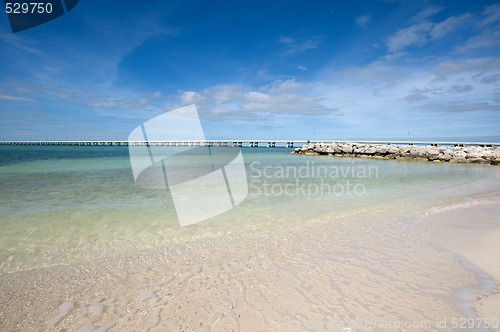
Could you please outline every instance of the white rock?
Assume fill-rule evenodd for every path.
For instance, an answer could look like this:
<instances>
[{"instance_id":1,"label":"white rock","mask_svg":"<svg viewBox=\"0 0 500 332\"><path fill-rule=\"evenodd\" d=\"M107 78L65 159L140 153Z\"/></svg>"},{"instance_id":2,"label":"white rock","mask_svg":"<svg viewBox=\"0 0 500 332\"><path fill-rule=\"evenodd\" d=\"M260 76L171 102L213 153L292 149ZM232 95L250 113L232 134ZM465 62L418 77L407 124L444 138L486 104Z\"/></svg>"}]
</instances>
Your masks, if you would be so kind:
<instances>
[{"instance_id":1,"label":"white rock","mask_svg":"<svg viewBox=\"0 0 500 332\"><path fill-rule=\"evenodd\" d=\"M348 144L344 144L343 146L342 144L342 152L345 153L351 154L353 152L353 148L352 145Z\"/></svg>"}]
</instances>

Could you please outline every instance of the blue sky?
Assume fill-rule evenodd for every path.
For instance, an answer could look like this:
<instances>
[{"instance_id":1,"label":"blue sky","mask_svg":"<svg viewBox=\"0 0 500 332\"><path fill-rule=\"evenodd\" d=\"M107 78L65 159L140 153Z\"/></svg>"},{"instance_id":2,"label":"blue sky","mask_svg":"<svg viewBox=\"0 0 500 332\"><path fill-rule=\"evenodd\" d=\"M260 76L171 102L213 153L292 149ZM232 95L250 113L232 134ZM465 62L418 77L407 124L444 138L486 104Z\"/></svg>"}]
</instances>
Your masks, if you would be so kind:
<instances>
[{"instance_id":1,"label":"blue sky","mask_svg":"<svg viewBox=\"0 0 500 332\"><path fill-rule=\"evenodd\" d=\"M127 139L129 133L142 122L178 107L196 103L208 139L369 139L406 138L410 130L410 138L434 138L500 136L500 3L496 1L241 1L100 1L82 0L73 10L59 18L37 27L13 34L6 15L0 15L0 139Z\"/></svg>"}]
</instances>

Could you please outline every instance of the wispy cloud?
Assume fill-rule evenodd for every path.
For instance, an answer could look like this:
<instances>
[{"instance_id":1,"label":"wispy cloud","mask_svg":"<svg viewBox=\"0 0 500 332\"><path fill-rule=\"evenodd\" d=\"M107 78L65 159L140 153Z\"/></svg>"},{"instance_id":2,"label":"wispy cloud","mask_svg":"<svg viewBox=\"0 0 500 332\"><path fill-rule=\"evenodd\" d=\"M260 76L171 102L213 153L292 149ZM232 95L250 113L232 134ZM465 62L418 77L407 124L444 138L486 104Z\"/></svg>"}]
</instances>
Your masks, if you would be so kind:
<instances>
[{"instance_id":1,"label":"wispy cloud","mask_svg":"<svg viewBox=\"0 0 500 332\"><path fill-rule=\"evenodd\" d=\"M461 59L446 59L430 69L435 76L435 81L448 81L450 77L467 74L468 77L473 77L475 81L479 80L483 77L498 73L500 70L500 58L494 57L479 57L481 58Z\"/></svg>"},{"instance_id":2,"label":"wispy cloud","mask_svg":"<svg viewBox=\"0 0 500 332\"><path fill-rule=\"evenodd\" d=\"M10 95L6 95L0 94L0 100L20 101L35 102L37 101L31 98L15 96Z\"/></svg>"},{"instance_id":3,"label":"wispy cloud","mask_svg":"<svg viewBox=\"0 0 500 332\"><path fill-rule=\"evenodd\" d=\"M452 32L464 27L466 22L471 19L471 13L466 13L458 17L452 16L441 22L434 25L430 33L432 39L439 39Z\"/></svg>"},{"instance_id":4,"label":"wispy cloud","mask_svg":"<svg viewBox=\"0 0 500 332\"><path fill-rule=\"evenodd\" d=\"M483 12L484 17L481 21L480 26L485 26L498 23L500 19L500 6L499 4L495 4L486 7Z\"/></svg>"},{"instance_id":5,"label":"wispy cloud","mask_svg":"<svg viewBox=\"0 0 500 332\"><path fill-rule=\"evenodd\" d=\"M442 11L444 9L441 7L433 5L429 5L424 9L419 12L414 16L410 19L409 23L414 24L418 24L428 20L429 18Z\"/></svg>"},{"instance_id":6,"label":"wispy cloud","mask_svg":"<svg viewBox=\"0 0 500 332\"><path fill-rule=\"evenodd\" d=\"M456 50L460 52L466 52L477 48L490 47L500 45L500 5L487 6L483 13L474 15L468 12L458 16L451 16L440 22L432 22L428 19L443 9L436 7L429 7L418 14L409 21L413 25L400 29L395 33L388 37L387 44L389 52L398 52L412 45L421 46L431 41L435 41L443 38L462 29L468 29L474 34L466 41L460 45L456 46ZM483 27L476 35L477 27Z\"/></svg>"},{"instance_id":7,"label":"wispy cloud","mask_svg":"<svg viewBox=\"0 0 500 332\"><path fill-rule=\"evenodd\" d=\"M285 48L282 55L291 55L319 47L322 39L321 36L314 36L307 39L302 40L298 40L285 36L281 36L279 41Z\"/></svg>"},{"instance_id":8,"label":"wispy cloud","mask_svg":"<svg viewBox=\"0 0 500 332\"><path fill-rule=\"evenodd\" d=\"M439 112L450 113L474 112L481 111L487 111L500 112L500 105L486 102L475 102L477 103L459 102L461 103L453 102L455 103L441 104L425 104L418 107L419 109Z\"/></svg>"},{"instance_id":9,"label":"wispy cloud","mask_svg":"<svg viewBox=\"0 0 500 332\"><path fill-rule=\"evenodd\" d=\"M355 19L355 23L360 26L362 27L366 27L370 21L371 17L370 15L361 15Z\"/></svg>"},{"instance_id":10,"label":"wispy cloud","mask_svg":"<svg viewBox=\"0 0 500 332\"><path fill-rule=\"evenodd\" d=\"M423 22L397 31L394 35L390 36L387 42L387 45L390 52L394 52L399 51L409 46L414 44L418 45L422 45L426 43L428 34L431 30L433 26L431 22Z\"/></svg>"},{"instance_id":11,"label":"wispy cloud","mask_svg":"<svg viewBox=\"0 0 500 332\"><path fill-rule=\"evenodd\" d=\"M19 36L11 33L0 33L0 39L2 42L3 47L19 50L23 52L27 52L31 54L35 54L39 55L41 52L37 46L38 42L25 38Z\"/></svg>"},{"instance_id":12,"label":"wispy cloud","mask_svg":"<svg viewBox=\"0 0 500 332\"><path fill-rule=\"evenodd\" d=\"M404 96L404 100L411 103L420 101L430 98L426 96L422 93L418 92L417 93L413 93L408 95L405 97Z\"/></svg>"},{"instance_id":13,"label":"wispy cloud","mask_svg":"<svg viewBox=\"0 0 500 332\"><path fill-rule=\"evenodd\" d=\"M148 98L158 98L162 97L162 95L160 91L157 91L153 92L147 95Z\"/></svg>"},{"instance_id":14,"label":"wispy cloud","mask_svg":"<svg viewBox=\"0 0 500 332\"><path fill-rule=\"evenodd\" d=\"M487 48L496 46L500 45L500 30L489 30L482 33L471 38L466 42L462 45L457 46L456 48L458 52L467 52L475 49L482 48Z\"/></svg>"},{"instance_id":15,"label":"wispy cloud","mask_svg":"<svg viewBox=\"0 0 500 332\"><path fill-rule=\"evenodd\" d=\"M477 19L475 23L482 28L478 34L473 36L463 44L456 47L457 51L462 52L466 52L475 49L492 47L500 45L500 5L491 5L486 8L483 12L481 17Z\"/></svg>"},{"instance_id":16,"label":"wispy cloud","mask_svg":"<svg viewBox=\"0 0 500 332\"><path fill-rule=\"evenodd\" d=\"M494 57L489 58L452 60L445 58L432 65L423 65L415 66L414 63L396 62L389 63L379 60L369 64L343 71L329 72L328 77L324 77L318 82L311 82L313 94L323 96L322 104L331 108L338 109L338 114L343 114L335 119L337 133L352 132L354 129L365 132L369 135L376 135L380 130L374 129L381 127L386 135L397 135L398 131L403 135L402 129L419 127L419 134L439 136L445 131L454 132L452 128L442 128L443 121L451 123L458 121L467 122L477 112L481 112L481 119L473 121L481 122L485 133L493 133L500 120L497 83L483 83L495 80L495 75L500 73L500 60ZM471 132L478 129L470 121L468 128ZM447 118L447 114L453 114L453 118Z\"/></svg>"},{"instance_id":17,"label":"wispy cloud","mask_svg":"<svg viewBox=\"0 0 500 332\"><path fill-rule=\"evenodd\" d=\"M281 36L279 40L279 42L283 43L284 44L294 44L296 42L295 39L289 37L283 36Z\"/></svg>"},{"instance_id":18,"label":"wispy cloud","mask_svg":"<svg viewBox=\"0 0 500 332\"><path fill-rule=\"evenodd\" d=\"M500 73L495 73L493 74L488 74L481 77L480 76L479 82L483 84L494 84L500 81Z\"/></svg>"}]
</instances>

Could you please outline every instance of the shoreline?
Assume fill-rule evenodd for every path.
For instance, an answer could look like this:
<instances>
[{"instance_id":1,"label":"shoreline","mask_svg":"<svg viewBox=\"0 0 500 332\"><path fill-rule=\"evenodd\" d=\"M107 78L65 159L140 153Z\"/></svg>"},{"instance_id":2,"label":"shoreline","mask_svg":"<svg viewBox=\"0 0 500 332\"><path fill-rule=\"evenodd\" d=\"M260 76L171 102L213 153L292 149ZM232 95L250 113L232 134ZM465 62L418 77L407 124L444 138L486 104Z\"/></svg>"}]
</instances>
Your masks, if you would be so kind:
<instances>
[{"instance_id":1,"label":"shoreline","mask_svg":"<svg viewBox=\"0 0 500 332\"><path fill-rule=\"evenodd\" d=\"M323 325L332 322L371 322L369 327L353 327L352 330L382 330L398 331L402 328L390 329L374 326L375 322L427 323L416 330L437 331L451 331L450 320L454 318L477 318L469 305L476 293L486 287L476 270L464 263L464 259L423 237L423 230L432 223L422 222L426 211L442 211L450 208L500 201L496 169L492 168L491 177L456 184L451 188L434 188L442 193L423 199L418 195L383 203L372 204L345 214L330 208L320 215L305 213L298 223L286 224L272 223L275 227L229 232L217 237L135 251L121 255L0 275L0 330L38 330L121 331L125 330L174 331L190 330L213 331L237 330L288 331L302 331L306 328L333 330ZM453 222L446 214L435 213L446 221ZM437 324L447 319L449 325L443 328ZM312 205L297 206L300 211ZM446 239L446 233L436 239Z\"/></svg>"},{"instance_id":2,"label":"shoreline","mask_svg":"<svg viewBox=\"0 0 500 332\"><path fill-rule=\"evenodd\" d=\"M344 142L333 142L329 143L309 143L300 148L295 149L291 154L316 155L329 155L339 157L355 157L379 159L388 159L458 163L472 163L481 164L500 165L500 147L495 148L491 146L445 146L429 145L425 146L411 145L354 143Z\"/></svg>"},{"instance_id":3,"label":"shoreline","mask_svg":"<svg viewBox=\"0 0 500 332\"><path fill-rule=\"evenodd\" d=\"M500 252L500 218L500 203L491 203L472 207L460 208L449 211L435 213L428 216L421 223L428 229L424 237L429 239L432 243L447 249L463 258L493 279L495 285L478 296L470 303L472 309L482 318L495 318L500 321L500 262L494 253ZM500 327L491 329L491 331L500 331Z\"/></svg>"},{"instance_id":4,"label":"shoreline","mask_svg":"<svg viewBox=\"0 0 500 332\"><path fill-rule=\"evenodd\" d=\"M475 283L475 273L464 266L454 254L430 247L418 232L419 221L404 222L405 209L377 219L378 209L352 218L324 224L312 224L285 230L261 230L140 252L125 256L19 272L0 276L0 288L4 296L0 301L0 328L38 329L45 331L60 329L89 331L98 328L105 330L134 330L150 327L151 331L196 329L213 331L246 329L303 331L304 327L321 322L371 319L414 322L429 321L431 331L442 331L436 325L436 318L467 317L452 301L458 290ZM373 326L361 330L377 329Z\"/></svg>"}]
</instances>

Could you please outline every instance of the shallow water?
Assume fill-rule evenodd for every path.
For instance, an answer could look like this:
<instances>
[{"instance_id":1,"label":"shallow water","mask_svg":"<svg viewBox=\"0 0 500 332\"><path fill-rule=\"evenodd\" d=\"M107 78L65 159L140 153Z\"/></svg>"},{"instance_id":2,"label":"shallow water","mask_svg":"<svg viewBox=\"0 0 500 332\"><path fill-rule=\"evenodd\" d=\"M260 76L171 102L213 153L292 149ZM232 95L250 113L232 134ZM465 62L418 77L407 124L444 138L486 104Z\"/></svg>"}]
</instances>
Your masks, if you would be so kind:
<instances>
[{"instance_id":1,"label":"shallow water","mask_svg":"<svg viewBox=\"0 0 500 332\"><path fill-rule=\"evenodd\" d=\"M384 209L374 208L335 222L291 226L286 229L265 228L138 252L128 255L0 275L2 296L0 300L1 328L10 329L49 331L58 330L93 331L192 331L249 331L299 331L310 324L347 324L337 329L342 331L357 330L363 331L406 330L372 325L390 322L401 324L419 324L415 330L444 331L452 329L437 328L437 321L475 317L473 312L464 309L473 297L489 283L473 271L466 269L455 255L434 248L420 237L413 222L406 222L405 211L402 207L389 214Z\"/></svg>"},{"instance_id":2,"label":"shallow water","mask_svg":"<svg viewBox=\"0 0 500 332\"><path fill-rule=\"evenodd\" d=\"M426 202L462 196L475 191L468 184L492 176L495 168L485 165L463 165L292 155L287 148L243 148L243 157L246 164L249 193L246 199L233 209L204 222L186 227L179 227L173 202L168 190L143 189L135 184L126 147L16 146L0 146L0 201L2 213L0 217L0 273L10 272L57 264L66 264L96 258L108 257L177 243L181 243L263 228L280 228L346 216L376 206L391 210L395 202L415 207Z\"/></svg>"}]
</instances>

